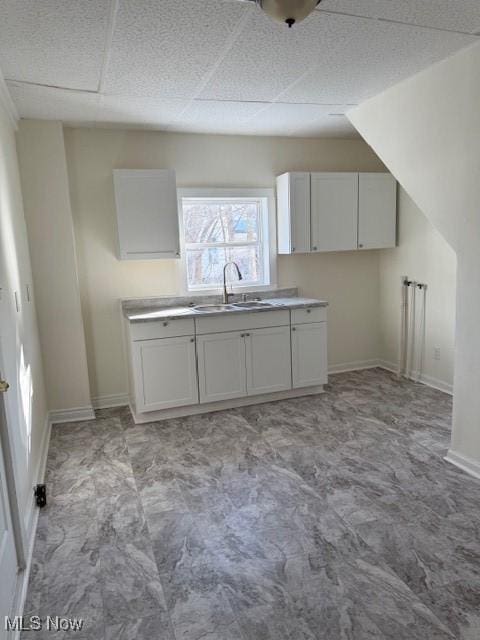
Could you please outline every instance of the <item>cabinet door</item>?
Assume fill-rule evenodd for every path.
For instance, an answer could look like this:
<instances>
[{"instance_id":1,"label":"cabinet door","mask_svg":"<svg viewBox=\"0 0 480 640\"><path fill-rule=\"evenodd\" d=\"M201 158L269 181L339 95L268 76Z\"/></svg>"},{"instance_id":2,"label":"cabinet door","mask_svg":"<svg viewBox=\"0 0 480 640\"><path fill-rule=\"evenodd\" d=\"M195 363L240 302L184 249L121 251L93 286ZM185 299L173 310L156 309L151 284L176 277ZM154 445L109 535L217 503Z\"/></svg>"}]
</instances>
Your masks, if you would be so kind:
<instances>
[{"instance_id":1,"label":"cabinet door","mask_svg":"<svg viewBox=\"0 0 480 640\"><path fill-rule=\"evenodd\" d=\"M379 173L359 173L359 212L358 235L358 247L362 249L370 249L394 247L396 243L396 180L391 174Z\"/></svg>"},{"instance_id":2,"label":"cabinet door","mask_svg":"<svg viewBox=\"0 0 480 640\"><path fill-rule=\"evenodd\" d=\"M277 177L277 222L278 250L279 254L302 253L310 252L310 174L306 172L290 172Z\"/></svg>"},{"instance_id":3,"label":"cabinet door","mask_svg":"<svg viewBox=\"0 0 480 640\"><path fill-rule=\"evenodd\" d=\"M170 170L114 170L114 181L119 244L119 259L138 260L179 257L179 231L175 172Z\"/></svg>"},{"instance_id":4,"label":"cabinet door","mask_svg":"<svg viewBox=\"0 0 480 640\"><path fill-rule=\"evenodd\" d=\"M246 334L247 394L251 395L283 391L291 388L291 359L290 326L250 330Z\"/></svg>"},{"instance_id":5,"label":"cabinet door","mask_svg":"<svg viewBox=\"0 0 480 640\"><path fill-rule=\"evenodd\" d=\"M292 214L291 227L292 225L292 253L305 253L310 252L310 173L292 173L290 180L290 206Z\"/></svg>"},{"instance_id":6,"label":"cabinet door","mask_svg":"<svg viewBox=\"0 0 480 640\"><path fill-rule=\"evenodd\" d=\"M224 400L232 398L242 397L246 395L246 369L245 342L244 333L234 332L219 333L197 336L198 369L199 381L200 402L204 403Z\"/></svg>"},{"instance_id":7,"label":"cabinet door","mask_svg":"<svg viewBox=\"0 0 480 640\"><path fill-rule=\"evenodd\" d=\"M324 252L331 251L353 250L357 248L358 173L311 173L311 245L312 251Z\"/></svg>"},{"instance_id":8,"label":"cabinet door","mask_svg":"<svg viewBox=\"0 0 480 640\"><path fill-rule=\"evenodd\" d=\"M293 388L300 388L309 386L322 385L327 384L327 323L325 322L296 325L292 327L292 366Z\"/></svg>"},{"instance_id":9,"label":"cabinet door","mask_svg":"<svg viewBox=\"0 0 480 640\"><path fill-rule=\"evenodd\" d=\"M195 348L195 340L193 336L183 336L185 337L165 338L154 340L137 341L133 343L133 372L135 383L136 411L141 412L150 411L172 407L189 405L198 403L198 393Z\"/></svg>"}]
</instances>

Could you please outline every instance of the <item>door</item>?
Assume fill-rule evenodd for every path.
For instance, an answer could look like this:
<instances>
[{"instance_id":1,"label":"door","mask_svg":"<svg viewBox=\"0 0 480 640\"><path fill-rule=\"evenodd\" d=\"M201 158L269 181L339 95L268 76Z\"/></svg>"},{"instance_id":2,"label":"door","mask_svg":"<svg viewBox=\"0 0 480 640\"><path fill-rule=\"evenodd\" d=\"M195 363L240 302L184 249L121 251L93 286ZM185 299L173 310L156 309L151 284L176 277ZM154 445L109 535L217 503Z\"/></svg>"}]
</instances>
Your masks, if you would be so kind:
<instances>
[{"instance_id":1,"label":"door","mask_svg":"<svg viewBox=\"0 0 480 640\"><path fill-rule=\"evenodd\" d=\"M318 252L352 250L357 249L358 173L311 173L311 251Z\"/></svg>"},{"instance_id":2,"label":"door","mask_svg":"<svg viewBox=\"0 0 480 640\"><path fill-rule=\"evenodd\" d=\"M299 324L292 327L292 370L293 388L299 388L327 384L327 322L321 322L319 323Z\"/></svg>"},{"instance_id":3,"label":"door","mask_svg":"<svg viewBox=\"0 0 480 640\"><path fill-rule=\"evenodd\" d=\"M396 180L390 173L359 173L359 211L358 234L358 249L373 249L394 247L396 243Z\"/></svg>"},{"instance_id":4,"label":"door","mask_svg":"<svg viewBox=\"0 0 480 640\"><path fill-rule=\"evenodd\" d=\"M291 235L292 233L291 250L292 253L306 253L310 252L310 173L292 173L288 175L290 180L289 189L289 199L291 222Z\"/></svg>"},{"instance_id":5,"label":"door","mask_svg":"<svg viewBox=\"0 0 480 640\"><path fill-rule=\"evenodd\" d=\"M195 350L195 338L191 336L178 337L139 341L134 342L134 378L138 386L136 390L136 410L140 412L157 410L198 403L198 395Z\"/></svg>"},{"instance_id":6,"label":"door","mask_svg":"<svg viewBox=\"0 0 480 640\"><path fill-rule=\"evenodd\" d=\"M246 396L246 371L245 334L237 332L226 332L222 333L210 334L197 336L198 377L199 383L200 402L205 403L218 401Z\"/></svg>"},{"instance_id":7,"label":"door","mask_svg":"<svg viewBox=\"0 0 480 640\"><path fill-rule=\"evenodd\" d=\"M0 639L7 637L4 627L5 616L11 615L15 592L17 571L17 559L14 534L8 494L4 454L4 444L6 440L7 430L3 398L3 393L0 386L0 431L1 435L0 442L0 577Z\"/></svg>"},{"instance_id":8,"label":"door","mask_svg":"<svg viewBox=\"0 0 480 640\"><path fill-rule=\"evenodd\" d=\"M245 338L246 346L247 390L248 395L263 394L291 389L291 359L290 326L259 329L248 331Z\"/></svg>"}]
</instances>

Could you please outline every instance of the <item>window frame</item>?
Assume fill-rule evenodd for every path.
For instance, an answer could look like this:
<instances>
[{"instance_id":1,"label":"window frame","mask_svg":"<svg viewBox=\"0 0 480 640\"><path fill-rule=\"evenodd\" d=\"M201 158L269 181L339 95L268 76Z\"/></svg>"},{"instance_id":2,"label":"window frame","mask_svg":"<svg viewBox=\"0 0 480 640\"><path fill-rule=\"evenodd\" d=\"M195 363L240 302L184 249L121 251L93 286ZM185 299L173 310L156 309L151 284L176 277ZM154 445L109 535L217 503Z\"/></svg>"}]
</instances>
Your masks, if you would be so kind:
<instances>
[{"instance_id":1,"label":"window frame","mask_svg":"<svg viewBox=\"0 0 480 640\"><path fill-rule=\"evenodd\" d=\"M177 188L180 241L180 265L182 293L189 296L198 296L216 294L222 289L222 282L217 286L196 286L189 289L186 258L187 257L184 227L182 198L202 198L249 199L262 201L261 230L262 255L264 264L264 284L242 284L243 281L227 280L233 287L234 292L257 291L265 291L276 287L277 281L277 267L276 260L277 252L275 193L273 188L189 188ZM235 243L226 243L226 246L235 246ZM237 243L244 247L250 243Z\"/></svg>"}]
</instances>

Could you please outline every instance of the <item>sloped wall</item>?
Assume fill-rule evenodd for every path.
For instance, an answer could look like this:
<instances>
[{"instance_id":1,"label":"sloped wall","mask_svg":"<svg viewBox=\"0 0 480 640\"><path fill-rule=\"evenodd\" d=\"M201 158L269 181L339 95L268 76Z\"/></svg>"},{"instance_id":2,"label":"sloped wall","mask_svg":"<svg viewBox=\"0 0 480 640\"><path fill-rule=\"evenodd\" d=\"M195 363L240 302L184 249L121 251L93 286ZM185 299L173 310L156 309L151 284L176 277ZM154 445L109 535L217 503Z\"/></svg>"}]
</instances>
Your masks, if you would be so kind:
<instances>
[{"instance_id":1,"label":"sloped wall","mask_svg":"<svg viewBox=\"0 0 480 640\"><path fill-rule=\"evenodd\" d=\"M478 246L480 234L480 100L480 43L475 45L395 86L351 111L349 119L394 175L416 204L457 252L456 335L453 426L450 459L475 473L480 474L480 335L477 325L480 314L480 252Z\"/></svg>"}]
</instances>

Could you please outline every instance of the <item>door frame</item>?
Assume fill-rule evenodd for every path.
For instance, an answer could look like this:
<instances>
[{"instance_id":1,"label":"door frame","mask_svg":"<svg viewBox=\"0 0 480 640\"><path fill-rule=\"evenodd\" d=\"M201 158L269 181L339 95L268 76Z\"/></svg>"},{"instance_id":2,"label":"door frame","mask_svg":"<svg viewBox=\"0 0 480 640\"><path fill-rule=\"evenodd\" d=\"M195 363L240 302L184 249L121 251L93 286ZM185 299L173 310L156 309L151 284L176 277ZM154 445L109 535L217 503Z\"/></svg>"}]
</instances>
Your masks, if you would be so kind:
<instances>
[{"instance_id":1,"label":"door frame","mask_svg":"<svg viewBox=\"0 0 480 640\"><path fill-rule=\"evenodd\" d=\"M25 543L18 499L15 476L15 462L10 434L11 426L8 419L6 404L4 399L5 393L13 393L13 385L8 392L0 392L0 439L6 478L6 485L13 533L17 558L17 566L19 571L25 570L27 566L26 548ZM4 374L4 363L2 355L2 337L0 334L0 380Z\"/></svg>"}]
</instances>

